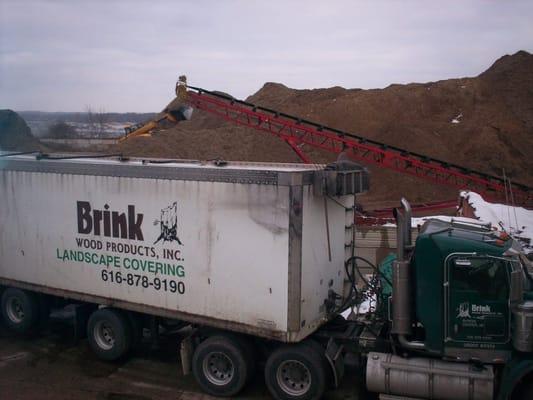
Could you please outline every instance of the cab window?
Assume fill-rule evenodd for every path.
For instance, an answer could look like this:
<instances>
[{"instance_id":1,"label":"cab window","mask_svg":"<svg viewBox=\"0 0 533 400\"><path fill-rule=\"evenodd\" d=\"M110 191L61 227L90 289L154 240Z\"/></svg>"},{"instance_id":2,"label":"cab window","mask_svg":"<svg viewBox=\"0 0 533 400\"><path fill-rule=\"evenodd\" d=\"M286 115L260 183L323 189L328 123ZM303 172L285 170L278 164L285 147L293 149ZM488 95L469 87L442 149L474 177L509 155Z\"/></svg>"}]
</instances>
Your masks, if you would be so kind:
<instances>
[{"instance_id":1,"label":"cab window","mask_svg":"<svg viewBox=\"0 0 533 400\"><path fill-rule=\"evenodd\" d=\"M509 297L509 291L508 274L506 262L502 260L494 258L488 258L471 257L467 258L455 258L452 263L450 282L451 288L454 290L476 292L483 298L487 300L500 301L506 301Z\"/></svg>"}]
</instances>

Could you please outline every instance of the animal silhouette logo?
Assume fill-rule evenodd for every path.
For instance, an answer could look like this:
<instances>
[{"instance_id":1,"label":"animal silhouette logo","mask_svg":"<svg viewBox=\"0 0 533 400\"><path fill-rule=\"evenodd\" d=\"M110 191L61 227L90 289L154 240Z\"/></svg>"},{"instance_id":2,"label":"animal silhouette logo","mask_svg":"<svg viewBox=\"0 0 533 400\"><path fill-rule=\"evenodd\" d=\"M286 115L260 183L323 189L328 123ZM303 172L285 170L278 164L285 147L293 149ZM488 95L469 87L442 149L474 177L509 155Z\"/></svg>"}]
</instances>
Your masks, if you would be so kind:
<instances>
[{"instance_id":1,"label":"animal silhouette logo","mask_svg":"<svg viewBox=\"0 0 533 400\"><path fill-rule=\"evenodd\" d=\"M177 235L177 202L174 202L173 204L161 210L160 219L154 222L155 225L159 224L160 228L160 235L154 243L155 244L161 241L166 242L170 242L177 241L179 245L183 245L183 244Z\"/></svg>"},{"instance_id":2,"label":"animal silhouette logo","mask_svg":"<svg viewBox=\"0 0 533 400\"><path fill-rule=\"evenodd\" d=\"M459 305L459 308L457 318L471 318L470 311L470 305L468 302L464 302Z\"/></svg>"}]
</instances>

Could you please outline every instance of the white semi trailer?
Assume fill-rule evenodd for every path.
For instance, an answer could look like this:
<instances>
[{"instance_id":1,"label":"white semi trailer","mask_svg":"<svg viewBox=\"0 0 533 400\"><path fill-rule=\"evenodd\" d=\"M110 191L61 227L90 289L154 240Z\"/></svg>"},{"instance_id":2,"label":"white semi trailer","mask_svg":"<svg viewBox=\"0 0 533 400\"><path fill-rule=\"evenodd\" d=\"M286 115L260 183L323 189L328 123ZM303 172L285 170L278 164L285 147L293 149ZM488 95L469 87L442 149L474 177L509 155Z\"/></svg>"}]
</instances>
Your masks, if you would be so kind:
<instances>
[{"instance_id":1,"label":"white semi trailer","mask_svg":"<svg viewBox=\"0 0 533 400\"><path fill-rule=\"evenodd\" d=\"M419 230L414 247L411 241L411 208L404 198L396 212L397 257L390 272L385 262L379 269L355 253L354 197L368 187L367 171L347 160L325 166L117 159L50 156L0 155L0 310L7 326L25 334L45 320L50 307L74 302L76 331L85 330L91 347L101 358L111 360L124 357L148 326L154 340L160 328L182 328L181 361L185 371L191 370L201 387L210 394L231 397L238 393L252 376L256 363L264 361L265 383L276 400L319 400L328 385L337 386L343 375L344 358L350 355L359 362L368 390L379 393L382 400L422 399L457 400L531 400L533 391L533 267L515 240L478 222L429 221ZM373 312L346 319L338 314L347 307L362 304L366 297L373 302ZM359 263L365 262L377 272L368 281ZM368 290L362 291L356 277Z\"/></svg>"},{"instance_id":2,"label":"white semi trailer","mask_svg":"<svg viewBox=\"0 0 533 400\"><path fill-rule=\"evenodd\" d=\"M200 385L210 394L232 396L242 388L254 370L254 343L261 342L273 349L266 364L277 365L266 383L278 398L312 398L323 392L329 368L338 380L342 367L335 364L335 347L329 346L331 367L307 368L299 356L303 354L313 363L322 365L327 359L314 341L305 340L325 323L346 289L345 261L352 250L354 198L369 187L366 170L351 164L324 166L156 160L19 155L3 155L0 159L0 284L2 288L2 314L9 327L23 333L30 331L46 316L49 304L60 300L90 305L86 331L91 348L102 358L111 360L123 357L141 333L148 316L185 322L193 327L191 338L182 343L182 360L186 369L189 364Z\"/></svg>"}]
</instances>

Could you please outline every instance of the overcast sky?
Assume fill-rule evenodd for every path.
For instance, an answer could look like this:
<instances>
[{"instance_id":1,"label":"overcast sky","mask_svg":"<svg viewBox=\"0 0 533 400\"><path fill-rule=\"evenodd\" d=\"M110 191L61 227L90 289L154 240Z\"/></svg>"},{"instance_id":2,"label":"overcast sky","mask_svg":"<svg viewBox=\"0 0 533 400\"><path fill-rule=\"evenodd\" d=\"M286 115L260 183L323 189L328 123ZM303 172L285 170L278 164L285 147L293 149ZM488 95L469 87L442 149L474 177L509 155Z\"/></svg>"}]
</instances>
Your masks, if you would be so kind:
<instances>
[{"instance_id":1,"label":"overcast sky","mask_svg":"<svg viewBox=\"0 0 533 400\"><path fill-rule=\"evenodd\" d=\"M279 82L294 88L311 88L336 86L370 88L384 87L392 83L422 82L457 77L478 75L499 57L522 49L533 52L533 1L289 1L225 1L221 0L167 1L60 1L0 0L0 107L18 110L83 111L87 105L109 111L160 111L172 97L175 82L179 74L186 74L190 84L212 90L222 90L242 99L255 92L267 81Z\"/></svg>"}]
</instances>

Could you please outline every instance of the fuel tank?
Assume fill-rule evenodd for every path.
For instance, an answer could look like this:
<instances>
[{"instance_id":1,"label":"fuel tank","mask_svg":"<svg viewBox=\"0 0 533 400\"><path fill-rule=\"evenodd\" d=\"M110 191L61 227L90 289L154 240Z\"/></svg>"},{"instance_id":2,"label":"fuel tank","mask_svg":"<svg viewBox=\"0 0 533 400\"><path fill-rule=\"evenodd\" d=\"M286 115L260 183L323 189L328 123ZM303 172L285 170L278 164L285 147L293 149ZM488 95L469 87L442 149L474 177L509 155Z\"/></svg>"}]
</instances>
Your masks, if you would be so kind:
<instances>
[{"instance_id":1,"label":"fuel tank","mask_svg":"<svg viewBox=\"0 0 533 400\"><path fill-rule=\"evenodd\" d=\"M492 400L494 391L494 372L492 366L486 366L479 368L467 363L458 363L426 358L403 358L391 354L371 352L368 357L366 372L366 382L368 390L379 393L391 395L411 397L424 399L447 400Z\"/></svg>"}]
</instances>

